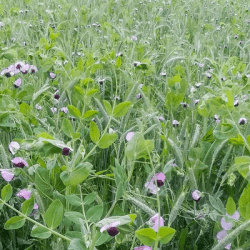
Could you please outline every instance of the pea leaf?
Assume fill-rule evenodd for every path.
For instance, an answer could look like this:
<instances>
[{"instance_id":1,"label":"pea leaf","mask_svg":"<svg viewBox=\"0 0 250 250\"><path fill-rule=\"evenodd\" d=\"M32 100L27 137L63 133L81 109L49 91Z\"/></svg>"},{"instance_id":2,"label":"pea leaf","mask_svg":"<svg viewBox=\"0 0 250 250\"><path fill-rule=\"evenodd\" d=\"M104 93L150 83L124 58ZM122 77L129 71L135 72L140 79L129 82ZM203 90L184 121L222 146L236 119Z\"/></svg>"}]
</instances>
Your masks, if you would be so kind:
<instances>
[{"instance_id":1,"label":"pea leaf","mask_svg":"<svg viewBox=\"0 0 250 250\"><path fill-rule=\"evenodd\" d=\"M98 142L98 147L104 149L109 147L117 138L118 137L117 134L113 133L115 134L111 134L105 133L102 137L99 143Z\"/></svg>"},{"instance_id":2,"label":"pea leaf","mask_svg":"<svg viewBox=\"0 0 250 250\"><path fill-rule=\"evenodd\" d=\"M15 216L11 218L5 223L4 228L5 230L9 230L18 229L22 227L25 223L25 218L20 216Z\"/></svg>"},{"instance_id":3,"label":"pea leaf","mask_svg":"<svg viewBox=\"0 0 250 250\"><path fill-rule=\"evenodd\" d=\"M103 205L99 205L92 207L88 210L86 214L86 219L87 217L88 221L93 222L98 222L96 221L100 220L101 217L103 212Z\"/></svg>"},{"instance_id":4,"label":"pea leaf","mask_svg":"<svg viewBox=\"0 0 250 250\"><path fill-rule=\"evenodd\" d=\"M232 197L229 197L227 201L226 207L226 211L229 215L233 215L236 210L236 205Z\"/></svg>"},{"instance_id":5,"label":"pea leaf","mask_svg":"<svg viewBox=\"0 0 250 250\"><path fill-rule=\"evenodd\" d=\"M95 122L91 121L90 124L90 137L93 142L96 143L99 141L100 136L100 132L98 127Z\"/></svg>"},{"instance_id":6,"label":"pea leaf","mask_svg":"<svg viewBox=\"0 0 250 250\"><path fill-rule=\"evenodd\" d=\"M239 200L239 207L240 215L247 220L249 220L250 218L250 185L249 183L245 189L244 187L244 189Z\"/></svg>"},{"instance_id":7,"label":"pea leaf","mask_svg":"<svg viewBox=\"0 0 250 250\"><path fill-rule=\"evenodd\" d=\"M65 171L60 174L60 177L64 184L65 185L67 186L72 185L76 185L81 183L87 178L92 167L92 164L91 164L87 162L79 164L73 171Z\"/></svg>"},{"instance_id":8,"label":"pea leaf","mask_svg":"<svg viewBox=\"0 0 250 250\"><path fill-rule=\"evenodd\" d=\"M125 115L128 111L131 106L131 103L128 101L124 102L123 102L115 106L115 108L113 114L114 117L121 117Z\"/></svg>"},{"instance_id":9,"label":"pea leaf","mask_svg":"<svg viewBox=\"0 0 250 250\"><path fill-rule=\"evenodd\" d=\"M166 244L173 238L176 231L172 228L165 226L161 227L160 226L157 236L159 240L162 244Z\"/></svg>"},{"instance_id":10,"label":"pea leaf","mask_svg":"<svg viewBox=\"0 0 250 250\"><path fill-rule=\"evenodd\" d=\"M9 184L7 184L7 185L3 187L1 191L1 195L2 199L6 202L11 198L13 190L12 192L12 186Z\"/></svg>"},{"instance_id":11,"label":"pea leaf","mask_svg":"<svg viewBox=\"0 0 250 250\"><path fill-rule=\"evenodd\" d=\"M60 200L56 199L58 200L53 201L50 205L45 214L45 221L49 228L53 229L57 227L61 222L63 214L63 206Z\"/></svg>"},{"instance_id":12,"label":"pea leaf","mask_svg":"<svg viewBox=\"0 0 250 250\"><path fill-rule=\"evenodd\" d=\"M31 236L34 237L42 239L46 239L50 237L51 235L51 231L49 229L39 226L34 226L31 232Z\"/></svg>"},{"instance_id":13,"label":"pea leaf","mask_svg":"<svg viewBox=\"0 0 250 250\"><path fill-rule=\"evenodd\" d=\"M81 113L77 108L72 105L68 105L67 107L69 111L69 114L74 117L80 118L81 117Z\"/></svg>"},{"instance_id":14,"label":"pea leaf","mask_svg":"<svg viewBox=\"0 0 250 250\"><path fill-rule=\"evenodd\" d=\"M156 239L156 232L151 228L145 228L147 229L143 229L135 231L135 234L138 239L145 245L149 246L153 245Z\"/></svg>"},{"instance_id":15,"label":"pea leaf","mask_svg":"<svg viewBox=\"0 0 250 250\"><path fill-rule=\"evenodd\" d=\"M65 135L72 138L74 137L74 130L72 125L68 119L66 118L64 118L62 125L62 129Z\"/></svg>"}]
</instances>

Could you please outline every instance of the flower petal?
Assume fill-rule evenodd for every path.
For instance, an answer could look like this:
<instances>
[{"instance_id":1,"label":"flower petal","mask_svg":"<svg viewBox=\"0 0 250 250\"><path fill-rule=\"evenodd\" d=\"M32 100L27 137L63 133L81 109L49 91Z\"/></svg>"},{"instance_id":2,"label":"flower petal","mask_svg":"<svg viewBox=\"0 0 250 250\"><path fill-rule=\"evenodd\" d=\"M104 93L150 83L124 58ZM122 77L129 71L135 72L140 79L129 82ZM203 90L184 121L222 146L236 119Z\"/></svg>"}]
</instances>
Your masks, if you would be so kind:
<instances>
[{"instance_id":1,"label":"flower petal","mask_svg":"<svg viewBox=\"0 0 250 250\"><path fill-rule=\"evenodd\" d=\"M227 236L227 234L225 230L223 230L217 233L217 238L219 241L223 239Z\"/></svg>"},{"instance_id":2,"label":"flower petal","mask_svg":"<svg viewBox=\"0 0 250 250\"><path fill-rule=\"evenodd\" d=\"M28 199L30 198L32 192L30 190L22 189L24 190L20 190L17 194L17 196L22 197L27 200Z\"/></svg>"},{"instance_id":3,"label":"flower petal","mask_svg":"<svg viewBox=\"0 0 250 250\"><path fill-rule=\"evenodd\" d=\"M232 223L229 222L229 223L226 222L224 218L222 218L221 221L221 225L224 230L230 230L232 227Z\"/></svg>"},{"instance_id":4,"label":"flower petal","mask_svg":"<svg viewBox=\"0 0 250 250\"><path fill-rule=\"evenodd\" d=\"M142 246L138 247L135 247L134 250L152 250L152 248L148 246Z\"/></svg>"},{"instance_id":5,"label":"flower petal","mask_svg":"<svg viewBox=\"0 0 250 250\"><path fill-rule=\"evenodd\" d=\"M2 171L1 169L1 174L4 179L9 182L10 181L14 178L14 175L10 170L4 169Z\"/></svg>"}]
</instances>

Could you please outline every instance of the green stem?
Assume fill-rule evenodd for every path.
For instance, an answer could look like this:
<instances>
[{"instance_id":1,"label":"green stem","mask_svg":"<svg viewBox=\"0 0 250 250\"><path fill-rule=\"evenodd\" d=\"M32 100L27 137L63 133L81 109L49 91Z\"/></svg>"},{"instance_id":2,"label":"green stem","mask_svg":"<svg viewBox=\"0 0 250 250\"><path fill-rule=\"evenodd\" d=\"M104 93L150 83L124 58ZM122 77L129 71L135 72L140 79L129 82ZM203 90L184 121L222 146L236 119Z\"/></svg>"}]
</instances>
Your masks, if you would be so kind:
<instances>
[{"instance_id":1,"label":"green stem","mask_svg":"<svg viewBox=\"0 0 250 250\"><path fill-rule=\"evenodd\" d=\"M51 229L32 219L22 213L13 207L11 206L3 200L1 198L0 201L2 203L17 213L21 216L33 223L41 227L45 228L51 232L53 234L65 240L70 242L71 240L71 239Z\"/></svg>"}]
</instances>

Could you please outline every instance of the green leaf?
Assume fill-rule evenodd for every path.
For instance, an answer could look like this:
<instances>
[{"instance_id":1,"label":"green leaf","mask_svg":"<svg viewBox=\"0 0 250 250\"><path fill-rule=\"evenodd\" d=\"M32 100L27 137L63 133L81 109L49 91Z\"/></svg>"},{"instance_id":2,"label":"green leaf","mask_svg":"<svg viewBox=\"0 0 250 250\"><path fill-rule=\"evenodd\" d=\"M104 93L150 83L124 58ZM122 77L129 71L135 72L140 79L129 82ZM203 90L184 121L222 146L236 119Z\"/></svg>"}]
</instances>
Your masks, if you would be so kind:
<instances>
[{"instance_id":1,"label":"green leaf","mask_svg":"<svg viewBox=\"0 0 250 250\"><path fill-rule=\"evenodd\" d=\"M112 113L112 107L110 103L108 101L104 100L103 99L103 103L105 108L108 115L111 115Z\"/></svg>"},{"instance_id":2,"label":"green leaf","mask_svg":"<svg viewBox=\"0 0 250 250\"><path fill-rule=\"evenodd\" d=\"M143 229L135 231L135 234L138 239L145 245L149 246L153 245L156 239L156 232L151 228L145 228L147 229Z\"/></svg>"},{"instance_id":3,"label":"green leaf","mask_svg":"<svg viewBox=\"0 0 250 250\"><path fill-rule=\"evenodd\" d=\"M172 228L165 226L161 227L160 226L157 236L159 240L162 244L167 244L173 237L176 231Z\"/></svg>"},{"instance_id":4,"label":"green leaf","mask_svg":"<svg viewBox=\"0 0 250 250\"><path fill-rule=\"evenodd\" d=\"M74 130L72 125L68 119L66 118L64 118L62 125L62 129L65 135L72 138L74 137Z\"/></svg>"},{"instance_id":5,"label":"green leaf","mask_svg":"<svg viewBox=\"0 0 250 250\"><path fill-rule=\"evenodd\" d=\"M79 239L76 238L76 239L71 240L71 241L68 247L68 250L85 250L87 249L83 240Z\"/></svg>"},{"instance_id":6,"label":"green leaf","mask_svg":"<svg viewBox=\"0 0 250 250\"><path fill-rule=\"evenodd\" d=\"M90 124L90 137L93 142L96 143L99 141L100 136L100 132L98 127L95 122L91 121Z\"/></svg>"},{"instance_id":7,"label":"green leaf","mask_svg":"<svg viewBox=\"0 0 250 250\"><path fill-rule=\"evenodd\" d=\"M43 168L39 166L36 170L35 177L35 182L37 186L38 186L40 190L47 194L50 194L52 191L53 187L51 186L49 181L50 181L49 171L48 170Z\"/></svg>"},{"instance_id":8,"label":"green leaf","mask_svg":"<svg viewBox=\"0 0 250 250\"><path fill-rule=\"evenodd\" d=\"M44 84L46 85L42 85L44 86L37 92L33 94L32 101L34 101L42 94L47 91L50 87L50 85L48 84Z\"/></svg>"},{"instance_id":9,"label":"green leaf","mask_svg":"<svg viewBox=\"0 0 250 250\"><path fill-rule=\"evenodd\" d=\"M222 214L225 214L226 213L226 209L225 209L223 204L221 200L219 198L215 198L210 195L209 196L209 200L211 204L216 210Z\"/></svg>"},{"instance_id":10,"label":"green leaf","mask_svg":"<svg viewBox=\"0 0 250 250\"><path fill-rule=\"evenodd\" d=\"M95 244L95 246L99 246L105 243L106 242L107 242L113 239L113 237L111 237L106 231L102 233L98 232L100 235L98 238L98 239Z\"/></svg>"},{"instance_id":11,"label":"green leaf","mask_svg":"<svg viewBox=\"0 0 250 250\"><path fill-rule=\"evenodd\" d=\"M130 159L138 159L143 157L145 158L147 157L149 153L151 153L154 148L154 141L152 140L144 140L143 136L139 133L135 133L131 140L128 143L126 148L125 153L129 160Z\"/></svg>"},{"instance_id":12,"label":"green leaf","mask_svg":"<svg viewBox=\"0 0 250 250\"><path fill-rule=\"evenodd\" d=\"M239 211L241 216L247 220L249 220L250 218L250 184L248 184L246 188L245 187L240 197L239 202Z\"/></svg>"},{"instance_id":13,"label":"green leaf","mask_svg":"<svg viewBox=\"0 0 250 250\"><path fill-rule=\"evenodd\" d=\"M97 195L95 194L97 193L91 193L89 194L85 197L83 201L85 205L91 204L91 203L95 201Z\"/></svg>"},{"instance_id":14,"label":"green leaf","mask_svg":"<svg viewBox=\"0 0 250 250\"><path fill-rule=\"evenodd\" d=\"M125 115L128 111L131 106L131 103L128 101L124 102L123 102L115 106L115 108L113 114L114 117L121 117Z\"/></svg>"},{"instance_id":15,"label":"green leaf","mask_svg":"<svg viewBox=\"0 0 250 250\"><path fill-rule=\"evenodd\" d=\"M63 182L65 186L73 185L73 186L81 183L87 178L92 167L92 164L86 162L80 164L72 171L65 171L60 174L60 177Z\"/></svg>"},{"instance_id":16,"label":"green leaf","mask_svg":"<svg viewBox=\"0 0 250 250\"><path fill-rule=\"evenodd\" d=\"M5 230L9 230L18 229L22 227L25 223L25 218L24 218L20 216L15 216L11 218L5 223L4 228Z\"/></svg>"},{"instance_id":17,"label":"green leaf","mask_svg":"<svg viewBox=\"0 0 250 250\"><path fill-rule=\"evenodd\" d=\"M114 133L112 134L105 133L102 137L99 143L98 142L98 147L103 149L107 148L117 139L118 135Z\"/></svg>"},{"instance_id":18,"label":"green leaf","mask_svg":"<svg viewBox=\"0 0 250 250\"><path fill-rule=\"evenodd\" d=\"M116 67L115 65L116 68L120 68L122 63L122 60L120 56L118 56L116 60Z\"/></svg>"},{"instance_id":19,"label":"green leaf","mask_svg":"<svg viewBox=\"0 0 250 250\"><path fill-rule=\"evenodd\" d=\"M68 105L67 107L69 111L69 114L74 117L80 118L81 117L81 113L77 108L72 105Z\"/></svg>"},{"instance_id":20,"label":"green leaf","mask_svg":"<svg viewBox=\"0 0 250 250\"><path fill-rule=\"evenodd\" d=\"M39 226L34 226L31 232L31 236L34 237L42 239L46 239L50 237L51 235L51 231L49 229Z\"/></svg>"},{"instance_id":21,"label":"green leaf","mask_svg":"<svg viewBox=\"0 0 250 250\"><path fill-rule=\"evenodd\" d=\"M1 191L1 195L2 199L6 202L11 198L13 192L12 190L12 186L9 184L7 184L7 185L3 187Z\"/></svg>"},{"instance_id":22,"label":"green leaf","mask_svg":"<svg viewBox=\"0 0 250 250\"><path fill-rule=\"evenodd\" d=\"M65 198L71 205L76 206L80 206L82 205L81 200L77 195L71 194L73 195L66 195Z\"/></svg>"},{"instance_id":23,"label":"green leaf","mask_svg":"<svg viewBox=\"0 0 250 250\"><path fill-rule=\"evenodd\" d=\"M116 221L119 221L120 222L119 226L121 226L129 223L133 220L130 217L130 215L127 215L123 216L114 216L106 218L100 221L95 225L98 227L102 227L106 225L110 224ZM134 215L131 216L134 218Z\"/></svg>"},{"instance_id":24,"label":"green leaf","mask_svg":"<svg viewBox=\"0 0 250 250\"><path fill-rule=\"evenodd\" d=\"M88 221L93 222L98 222L96 221L100 220L101 217L103 212L103 205L99 205L92 207L88 210L86 214L86 219L87 217Z\"/></svg>"},{"instance_id":25,"label":"green leaf","mask_svg":"<svg viewBox=\"0 0 250 250\"><path fill-rule=\"evenodd\" d=\"M83 235L82 236L82 232L76 231L70 231L66 232L65 236L72 239L77 238L81 239Z\"/></svg>"},{"instance_id":26,"label":"green leaf","mask_svg":"<svg viewBox=\"0 0 250 250\"><path fill-rule=\"evenodd\" d=\"M89 110L85 112L82 118L88 121L92 119L97 113L98 115L98 111L94 110Z\"/></svg>"},{"instance_id":27,"label":"green leaf","mask_svg":"<svg viewBox=\"0 0 250 250\"><path fill-rule=\"evenodd\" d=\"M229 197L227 201L226 207L226 211L229 215L233 215L236 210L236 205L232 197Z\"/></svg>"},{"instance_id":28,"label":"green leaf","mask_svg":"<svg viewBox=\"0 0 250 250\"><path fill-rule=\"evenodd\" d=\"M239 173L249 182L250 182L250 169L249 171L250 163L250 157L248 156L241 156L239 157L235 157L235 165Z\"/></svg>"},{"instance_id":29,"label":"green leaf","mask_svg":"<svg viewBox=\"0 0 250 250\"><path fill-rule=\"evenodd\" d=\"M68 219L76 224L80 225L79 219L81 219L85 221L85 218L83 214L78 212L74 212L74 211L72 212L67 212L63 215L67 218L68 218Z\"/></svg>"},{"instance_id":30,"label":"green leaf","mask_svg":"<svg viewBox=\"0 0 250 250\"><path fill-rule=\"evenodd\" d=\"M30 215L34 207L34 198L32 195L30 198L23 203L21 209L22 209L22 213L26 215Z\"/></svg>"},{"instance_id":31,"label":"green leaf","mask_svg":"<svg viewBox=\"0 0 250 250\"><path fill-rule=\"evenodd\" d=\"M62 219L63 213L63 206L60 200L56 199L58 200L53 201L50 205L45 214L45 221L49 228L54 229L58 226L60 225Z\"/></svg>"}]
</instances>

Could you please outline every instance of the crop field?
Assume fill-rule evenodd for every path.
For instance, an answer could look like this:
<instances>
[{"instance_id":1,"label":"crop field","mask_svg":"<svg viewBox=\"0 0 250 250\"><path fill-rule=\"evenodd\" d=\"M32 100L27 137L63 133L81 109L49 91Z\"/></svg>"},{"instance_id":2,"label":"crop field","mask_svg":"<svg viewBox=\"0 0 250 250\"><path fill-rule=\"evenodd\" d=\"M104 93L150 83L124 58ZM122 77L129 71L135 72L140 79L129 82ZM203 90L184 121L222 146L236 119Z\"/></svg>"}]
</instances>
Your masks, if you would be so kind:
<instances>
[{"instance_id":1,"label":"crop field","mask_svg":"<svg viewBox=\"0 0 250 250\"><path fill-rule=\"evenodd\" d=\"M237 0L171 0L43 0L0 0L0 250L224 250L250 250L250 2Z\"/></svg>"}]
</instances>

